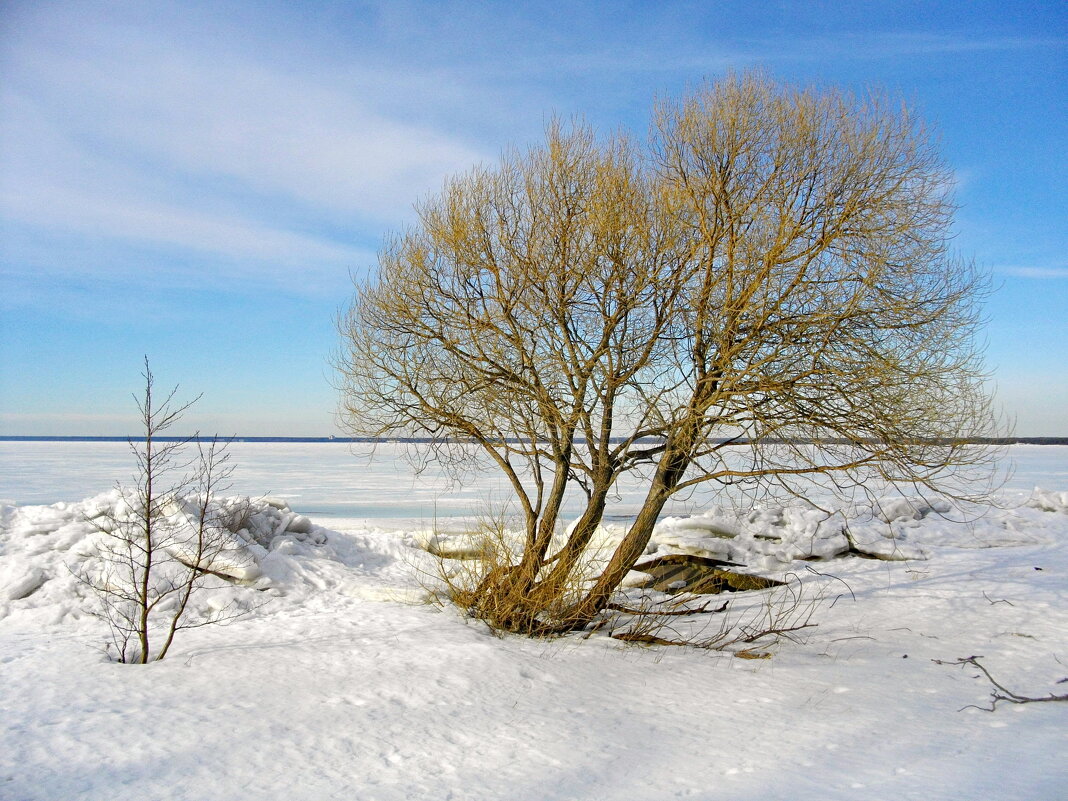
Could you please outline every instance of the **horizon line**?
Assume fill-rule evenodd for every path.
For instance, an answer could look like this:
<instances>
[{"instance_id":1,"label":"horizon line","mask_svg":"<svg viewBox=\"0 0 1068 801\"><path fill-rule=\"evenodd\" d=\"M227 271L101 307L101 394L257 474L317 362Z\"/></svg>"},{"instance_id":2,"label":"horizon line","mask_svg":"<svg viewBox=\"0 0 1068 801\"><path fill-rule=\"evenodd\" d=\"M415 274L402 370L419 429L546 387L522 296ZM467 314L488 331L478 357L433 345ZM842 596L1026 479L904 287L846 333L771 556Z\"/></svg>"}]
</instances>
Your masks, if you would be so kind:
<instances>
[{"instance_id":1,"label":"horizon line","mask_svg":"<svg viewBox=\"0 0 1068 801\"><path fill-rule=\"evenodd\" d=\"M425 444L437 441L428 437L344 437L331 435L325 436L214 436L192 435L188 436L156 436L152 440L163 442L208 442L217 441L225 443L239 442L252 443L348 443L369 444L394 443ZM0 435L0 442L135 442L144 440L144 436L98 435ZM1014 436L991 438L967 438L959 441L968 444L1004 445L1021 444L1050 445L1068 445L1068 436ZM804 444L822 443L831 445L849 444L849 440L838 438L819 439L815 438L767 438L762 441L771 444L781 443ZM745 438L735 440L738 445L750 444L756 440ZM728 442L733 438L715 438L716 442Z\"/></svg>"}]
</instances>

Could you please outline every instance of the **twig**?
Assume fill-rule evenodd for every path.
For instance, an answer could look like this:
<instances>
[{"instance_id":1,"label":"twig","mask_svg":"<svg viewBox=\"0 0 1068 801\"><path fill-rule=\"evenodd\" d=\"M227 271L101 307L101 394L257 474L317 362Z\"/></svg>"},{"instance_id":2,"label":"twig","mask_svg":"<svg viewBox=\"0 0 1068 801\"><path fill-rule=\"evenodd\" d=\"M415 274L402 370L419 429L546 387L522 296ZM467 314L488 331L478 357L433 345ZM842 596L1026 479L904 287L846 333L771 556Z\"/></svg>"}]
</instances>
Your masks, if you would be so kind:
<instances>
[{"instance_id":1,"label":"twig","mask_svg":"<svg viewBox=\"0 0 1068 801\"><path fill-rule=\"evenodd\" d=\"M772 636L777 635L788 636L794 632L809 628L814 628L818 624L810 623L804 623L794 626L775 628L769 628L738 638L740 642L752 643L766 636Z\"/></svg>"},{"instance_id":2,"label":"twig","mask_svg":"<svg viewBox=\"0 0 1068 801\"><path fill-rule=\"evenodd\" d=\"M998 703L1004 701L1015 704L1020 704L1040 702L1052 702L1057 701L1068 702L1068 694L1062 695L1051 694L1041 697L1034 697L1021 695L1007 688L996 680L985 667L978 660L985 657L975 655L950 662L939 660L931 660L940 665L954 665L958 666L971 665L979 669L995 688L991 693L992 703L990 707L982 707L970 704L961 709L973 708L991 712L995 711ZM1068 680L1062 678L1058 683Z\"/></svg>"},{"instance_id":3,"label":"twig","mask_svg":"<svg viewBox=\"0 0 1068 801\"><path fill-rule=\"evenodd\" d=\"M857 601L855 594L849 584L843 579L836 575L819 571L806 564L805 568L807 571L816 575L822 578L831 578L843 584L851 596L854 603ZM830 605L831 609L842 596L836 596Z\"/></svg>"},{"instance_id":4,"label":"twig","mask_svg":"<svg viewBox=\"0 0 1068 801\"><path fill-rule=\"evenodd\" d=\"M991 605L995 605L999 603L1003 603L1011 606L1015 606L1011 602L1005 599L992 599L983 591L983 596Z\"/></svg>"},{"instance_id":5,"label":"twig","mask_svg":"<svg viewBox=\"0 0 1068 801\"><path fill-rule=\"evenodd\" d=\"M606 608L627 614L645 616L684 616L702 614L713 614L723 612L727 609L729 601L716 608L708 609L709 601L701 606L693 609L667 610L663 611L646 609L637 609L614 603L609 603Z\"/></svg>"}]
</instances>

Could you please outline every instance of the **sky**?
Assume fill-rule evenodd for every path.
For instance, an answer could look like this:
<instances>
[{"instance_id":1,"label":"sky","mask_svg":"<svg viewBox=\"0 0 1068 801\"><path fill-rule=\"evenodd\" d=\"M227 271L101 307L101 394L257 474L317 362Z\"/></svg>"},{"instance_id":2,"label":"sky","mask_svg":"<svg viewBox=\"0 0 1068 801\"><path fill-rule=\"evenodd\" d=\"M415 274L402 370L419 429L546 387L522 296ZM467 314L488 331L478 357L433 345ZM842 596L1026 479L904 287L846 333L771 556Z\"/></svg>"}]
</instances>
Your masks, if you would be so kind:
<instances>
[{"instance_id":1,"label":"sky","mask_svg":"<svg viewBox=\"0 0 1068 801\"><path fill-rule=\"evenodd\" d=\"M986 355L998 403L1019 436L1068 436L1068 5L1060 0L977 2L545 2L64 2L4 0L0 4L0 435L124 435L136 433L136 395L146 355L161 389L179 384L182 399L203 395L182 423L186 430L242 436L325 436L338 433L332 359L340 345L335 322L350 300L354 279L374 271L379 243L414 220L413 204L435 193L447 177L539 140L549 117L581 115L604 132L622 128L644 136L656 98L676 97L731 70L762 69L781 81L883 91L905 100L939 131L943 156L957 178L954 248L990 274L995 290L986 305Z\"/></svg>"}]
</instances>

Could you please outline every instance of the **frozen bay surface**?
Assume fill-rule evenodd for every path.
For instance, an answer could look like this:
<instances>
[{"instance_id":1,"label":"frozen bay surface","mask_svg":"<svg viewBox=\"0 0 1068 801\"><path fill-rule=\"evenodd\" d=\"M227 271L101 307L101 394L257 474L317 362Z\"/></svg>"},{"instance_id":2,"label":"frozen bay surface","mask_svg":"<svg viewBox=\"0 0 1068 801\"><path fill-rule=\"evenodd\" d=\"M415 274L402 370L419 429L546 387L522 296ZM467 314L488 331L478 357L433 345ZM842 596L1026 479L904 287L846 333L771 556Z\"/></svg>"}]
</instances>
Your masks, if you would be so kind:
<instances>
[{"instance_id":1,"label":"frozen bay surface","mask_svg":"<svg viewBox=\"0 0 1068 801\"><path fill-rule=\"evenodd\" d=\"M261 443L233 442L229 449L234 469L230 493L255 497L267 495L285 499L295 511L316 517L360 520L392 528L433 525L437 521L470 517L501 509L508 496L508 486L492 471L450 477L439 465L426 461L420 447L388 442L374 446L339 443ZM127 442L11 442L0 442L0 501L17 505L48 504L91 496L132 480L133 462ZM1025 496L1036 487L1068 487L1068 445L1015 445L1005 450L1003 490L1016 498ZM613 499L608 519L624 521L633 515L644 497L641 475L621 480L619 495ZM721 500L710 485L670 503L664 516L695 513ZM574 515L582 508L573 496L564 511Z\"/></svg>"}]
</instances>

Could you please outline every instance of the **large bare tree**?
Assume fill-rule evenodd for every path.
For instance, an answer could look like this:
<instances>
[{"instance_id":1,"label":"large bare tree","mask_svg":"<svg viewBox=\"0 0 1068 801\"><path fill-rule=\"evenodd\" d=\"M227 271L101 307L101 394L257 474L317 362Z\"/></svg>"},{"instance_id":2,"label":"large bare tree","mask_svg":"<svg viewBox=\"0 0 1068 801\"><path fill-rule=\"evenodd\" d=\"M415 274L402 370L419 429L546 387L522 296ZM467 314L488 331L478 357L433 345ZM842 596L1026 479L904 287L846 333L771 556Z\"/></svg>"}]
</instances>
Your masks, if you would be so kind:
<instances>
[{"instance_id":1,"label":"large bare tree","mask_svg":"<svg viewBox=\"0 0 1068 801\"><path fill-rule=\"evenodd\" d=\"M707 481L755 492L776 489L799 493L812 480L853 488L875 478L943 491L964 468L981 467L987 455L966 442L995 430L975 336L985 284L973 267L950 253L951 177L921 123L905 108L881 98L783 86L761 75L732 76L656 109L650 141L641 146L621 134L604 142L586 125L550 125L544 146L506 155L495 169L479 168L450 181L439 195L419 206L419 223L387 242L376 274L360 285L342 328L343 419L353 435L428 437L444 461L481 456L507 476L524 521L525 538L511 559L496 561L458 601L497 628L538 635L587 625L606 605L647 545L658 516L671 496ZM638 468L649 474L646 500L615 552L589 575L588 549L619 477ZM564 535L559 513L566 493L576 486L586 495L585 510Z\"/></svg>"}]
</instances>

